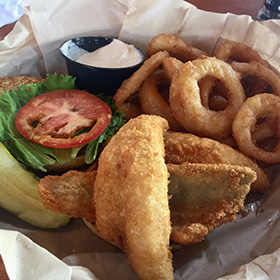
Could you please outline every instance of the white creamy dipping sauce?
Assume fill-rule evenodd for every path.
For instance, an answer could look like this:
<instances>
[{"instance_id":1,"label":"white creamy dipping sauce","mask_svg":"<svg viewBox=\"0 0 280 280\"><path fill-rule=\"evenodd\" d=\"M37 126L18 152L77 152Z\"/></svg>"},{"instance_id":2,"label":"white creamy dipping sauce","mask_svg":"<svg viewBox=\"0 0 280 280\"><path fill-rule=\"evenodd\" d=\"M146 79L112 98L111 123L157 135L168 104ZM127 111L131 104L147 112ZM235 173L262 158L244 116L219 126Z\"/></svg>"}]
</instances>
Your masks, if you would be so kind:
<instances>
[{"instance_id":1,"label":"white creamy dipping sauce","mask_svg":"<svg viewBox=\"0 0 280 280\"><path fill-rule=\"evenodd\" d=\"M106 68L120 68L132 66L138 64L142 59L142 57L138 50L132 45L127 44L117 39L113 39L113 41L107 45L96 50L92 52L88 52L77 59L77 62L85 64L91 66Z\"/></svg>"}]
</instances>

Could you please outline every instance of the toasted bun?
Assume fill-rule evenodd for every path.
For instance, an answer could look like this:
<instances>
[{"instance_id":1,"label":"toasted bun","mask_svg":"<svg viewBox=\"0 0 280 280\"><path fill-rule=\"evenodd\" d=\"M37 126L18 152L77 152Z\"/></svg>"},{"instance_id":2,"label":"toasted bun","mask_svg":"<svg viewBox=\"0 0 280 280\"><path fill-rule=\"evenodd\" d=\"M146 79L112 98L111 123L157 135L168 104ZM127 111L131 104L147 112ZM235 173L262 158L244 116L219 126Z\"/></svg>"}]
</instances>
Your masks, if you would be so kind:
<instances>
[{"instance_id":1,"label":"toasted bun","mask_svg":"<svg viewBox=\"0 0 280 280\"><path fill-rule=\"evenodd\" d=\"M33 77L23 76L11 76L13 77L8 77L0 78L0 92L5 91L16 88L17 87L20 85L27 85L31 83L38 83L42 81L42 79L38 79Z\"/></svg>"}]
</instances>

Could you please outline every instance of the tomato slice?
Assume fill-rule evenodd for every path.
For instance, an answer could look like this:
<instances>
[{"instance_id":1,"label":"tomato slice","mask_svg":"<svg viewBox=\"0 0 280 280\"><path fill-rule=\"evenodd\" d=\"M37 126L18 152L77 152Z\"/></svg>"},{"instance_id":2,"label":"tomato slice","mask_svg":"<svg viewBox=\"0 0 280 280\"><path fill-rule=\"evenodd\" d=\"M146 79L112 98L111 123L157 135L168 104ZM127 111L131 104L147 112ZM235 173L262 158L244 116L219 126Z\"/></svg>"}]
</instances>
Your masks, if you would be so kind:
<instances>
[{"instance_id":1,"label":"tomato slice","mask_svg":"<svg viewBox=\"0 0 280 280\"><path fill-rule=\"evenodd\" d=\"M20 109L15 119L16 126L21 135L33 142L41 145L56 148L68 148L81 146L95 139L103 132L110 122L112 115L110 107L100 99L89 93L78 90L59 90L57 91L47 92L32 99L24 106Z\"/></svg>"}]
</instances>

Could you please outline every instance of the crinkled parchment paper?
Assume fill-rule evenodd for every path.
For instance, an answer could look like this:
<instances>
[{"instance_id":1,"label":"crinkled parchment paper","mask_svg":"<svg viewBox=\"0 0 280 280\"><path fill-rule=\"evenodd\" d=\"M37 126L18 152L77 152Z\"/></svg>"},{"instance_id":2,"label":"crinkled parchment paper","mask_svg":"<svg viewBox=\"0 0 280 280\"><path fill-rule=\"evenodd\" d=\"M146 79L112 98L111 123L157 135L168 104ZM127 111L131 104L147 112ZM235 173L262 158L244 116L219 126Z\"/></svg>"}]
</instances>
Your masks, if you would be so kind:
<instances>
[{"instance_id":1,"label":"crinkled parchment paper","mask_svg":"<svg viewBox=\"0 0 280 280\"><path fill-rule=\"evenodd\" d=\"M231 14L220 14L205 12L197 9L189 3L179 0L102 0L67 1L47 0L24 0L23 4L25 13L8 36L0 44L0 77L15 75L29 75L37 77L45 76L47 72L67 73L65 63L58 49L65 40L75 37L96 35L116 37L136 45L145 51L148 42L156 35L163 32L177 35L189 43L210 53L214 52L217 46L227 39L243 42L256 49L280 73L280 52L279 47L280 31L280 21L256 22L248 16L238 16ZM56 230L42 230L26 224L0 208L0 251L11 280L28 279L100 279L137 279L136 275L129 268L125 256L121 251L92 234L79 218L64 227ZM254 197L248 197L245 211L235 222L224 225L210 233L203 242L182 249L174 253L175 279L184 279L239 279L279 279L280 271L280 223L279 219L280 179L275 168L273 178L273 191L264 201Z\"/></svg>"}]
</instances>

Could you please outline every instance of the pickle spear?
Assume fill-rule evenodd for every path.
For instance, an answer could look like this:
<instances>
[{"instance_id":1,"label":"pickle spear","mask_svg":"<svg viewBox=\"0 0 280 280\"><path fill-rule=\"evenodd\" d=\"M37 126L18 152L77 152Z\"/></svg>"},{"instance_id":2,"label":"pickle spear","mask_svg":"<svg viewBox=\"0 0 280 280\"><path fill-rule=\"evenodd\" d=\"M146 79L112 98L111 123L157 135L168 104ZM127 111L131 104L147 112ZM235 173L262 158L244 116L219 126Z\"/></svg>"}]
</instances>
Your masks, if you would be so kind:
<instances>
[{"instance_id":1,"label":"pickle spear","mask_svg":"<svg viewBox=\"0 0 280 280\"><path fill-rule=\"evenodd\" d=\"M69 216L51 211L45 208L38 193L39 178L38 180L33 173L27 170L15 159L0 141L0 207L1 207L17 216L21 219L28 223L41 228L57 228L67 224L70 220Z\"/></svg>"}]
</instances>

